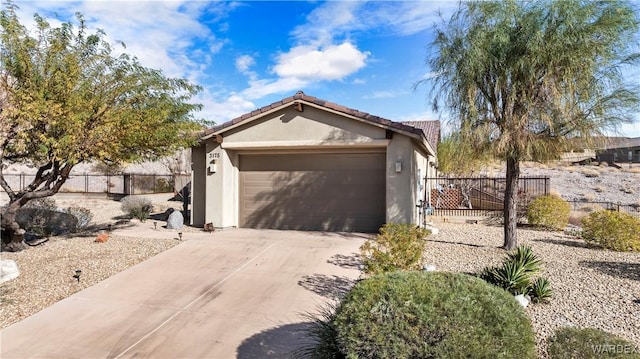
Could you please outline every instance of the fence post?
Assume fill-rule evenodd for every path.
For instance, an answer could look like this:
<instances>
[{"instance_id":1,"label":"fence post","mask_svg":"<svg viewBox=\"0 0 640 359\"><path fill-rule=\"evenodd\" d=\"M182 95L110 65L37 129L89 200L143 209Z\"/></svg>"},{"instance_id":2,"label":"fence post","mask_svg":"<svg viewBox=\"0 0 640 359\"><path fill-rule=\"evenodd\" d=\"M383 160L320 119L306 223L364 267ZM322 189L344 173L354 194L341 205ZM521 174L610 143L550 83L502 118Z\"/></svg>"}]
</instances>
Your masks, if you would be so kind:
<instances>
[{"instance_id":1,"label":"fence post","mask_svg":"<svg viewBox=\"0 0 640 359\"><path fill-rule=\"evenodd\" d=\"M550 178L548 177L544 177L544 182L545 190L544 188L545 194L545 195L549 195L550 191L550 183L549 185Z\"/></svg>"}]
</instances>

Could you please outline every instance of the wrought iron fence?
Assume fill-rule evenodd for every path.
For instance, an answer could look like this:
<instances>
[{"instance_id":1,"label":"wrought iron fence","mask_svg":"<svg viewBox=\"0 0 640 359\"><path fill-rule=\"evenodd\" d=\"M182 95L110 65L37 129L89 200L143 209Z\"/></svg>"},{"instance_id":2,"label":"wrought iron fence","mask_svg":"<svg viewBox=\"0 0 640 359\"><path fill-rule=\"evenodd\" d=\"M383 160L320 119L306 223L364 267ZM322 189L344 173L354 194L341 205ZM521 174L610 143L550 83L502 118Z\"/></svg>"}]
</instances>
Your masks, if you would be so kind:
<instances>
[{"instance_id":1,"label":"wrought iron fence","mask_svg":"<svg viewBox=\"0 0 640 359\"><path fill-rule=\"evenodd\" d=\"M436 178L425 178L427 210L436 215L465 216L473 216L486 215L492 212L502 212L504 208L504 191L507 183L505 178L482 177L440 177ZM520 177L518 183L518 202L520 207L524 207L535 197L550 194L550 177Z\"/></svg>"},{"instance_id":2,"label":"wrought iron fence","mask_svg":"<svg viewBox=\"0 0 640 359\"><path fill-rule=\"evenodd\" d=\"M138 194L169 193L178 193L187 185L190 180L190 175L178 174L171 175L149 174L129 174L111 175L89 174L72 174L65 182L59 192L76 193L92 193L123 194L127 195ZM29 185L34 179L36 175L30 174L4 174L5 179L11 188L18 191L23 189Z\"/></svg>"},{"instance_id":3,"label":"wrought iron fence","mask_svg":"<svg viewBox=\"0 0 640 359\"><path fill-rule=\"evenodd\" d=\"M600 210L607 210L627 213L637 218L640 218L640 204L624 204L611 202L601 201L568 201L571 207L571 211L582 212L592 212Z\"/></svg>"}]
</instances>

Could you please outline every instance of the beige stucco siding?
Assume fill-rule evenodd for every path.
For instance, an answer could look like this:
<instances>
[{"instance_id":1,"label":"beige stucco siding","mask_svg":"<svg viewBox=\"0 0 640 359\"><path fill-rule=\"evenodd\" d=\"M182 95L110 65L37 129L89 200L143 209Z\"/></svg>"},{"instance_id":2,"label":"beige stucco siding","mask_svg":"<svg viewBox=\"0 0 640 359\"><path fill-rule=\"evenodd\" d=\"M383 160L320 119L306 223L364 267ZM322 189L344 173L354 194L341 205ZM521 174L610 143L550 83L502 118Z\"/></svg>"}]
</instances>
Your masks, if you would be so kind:
<instances>
[{"instance_id":1,"label":"beige stucco siding","mask_svg":"<svg viewBox=\"0 0 640 359\"><path fill-rule=\"evenodd\" d=\"M351 143L367 142L373 140L385 140L385 130L353 120L346 120L342 117L306 105L303 112L299 112L291 107L287 108L224 133L223 148L227 144L249 144L257 142L282 142L301 143L305 141L317 141L316 144L321 145L339 144L340 142Z\"/></svg>"},{"instance_id":2,"label":"beige stucco siding","mask_svg":"<svg viewBox=\"0 0 640 359\"><path fill-rule=\"evenodd\" d=\"M386 191L387 213L386 219L388 223L412 223L414 202L411 187L412 179L414 170L412 165L413 159L413 150L411 140L405 136L395 134L387 149L387 186ZM397 172L396 165L400 163L400 172Z\"/></svg>"}]
</instances>

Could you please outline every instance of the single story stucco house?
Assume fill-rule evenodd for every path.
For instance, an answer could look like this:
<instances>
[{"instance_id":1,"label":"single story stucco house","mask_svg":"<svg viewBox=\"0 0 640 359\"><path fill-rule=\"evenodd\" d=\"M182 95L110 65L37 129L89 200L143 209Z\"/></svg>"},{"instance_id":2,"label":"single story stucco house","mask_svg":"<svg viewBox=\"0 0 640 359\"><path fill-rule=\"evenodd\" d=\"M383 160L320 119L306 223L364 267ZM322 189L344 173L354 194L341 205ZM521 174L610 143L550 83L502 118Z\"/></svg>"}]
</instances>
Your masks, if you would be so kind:
<instances>
[{"instance_id":1,"label":"single story stucco house","mask_svg":"<svg viewBox=\"0 0 640 359\"><path fill-rule=\"evenodd\" d=\"M348 108L298 92L293 96L263 107L205 131L199 145L192 149L191 224L219 229L235 227L331 231L375 232L386 222L421 224L421 210L418 206L428 195L424 185L424 178L436 176L436 148L440 133L439 121L423 121L399 123Z\"/></svg>"},{"instance_id":2,"label":"single story stucco house","mask_svg":"<svg viewBox=\"0 0 640 359\"><path fill-rule=\"evenodd\" d=\"M607 142L603 147L603 148L596 151L596 161L601 162L607 162L611 164L616 163L640 163L640 137L635 138L630 138L618 139Z\"/></svg>"}]
</instances>

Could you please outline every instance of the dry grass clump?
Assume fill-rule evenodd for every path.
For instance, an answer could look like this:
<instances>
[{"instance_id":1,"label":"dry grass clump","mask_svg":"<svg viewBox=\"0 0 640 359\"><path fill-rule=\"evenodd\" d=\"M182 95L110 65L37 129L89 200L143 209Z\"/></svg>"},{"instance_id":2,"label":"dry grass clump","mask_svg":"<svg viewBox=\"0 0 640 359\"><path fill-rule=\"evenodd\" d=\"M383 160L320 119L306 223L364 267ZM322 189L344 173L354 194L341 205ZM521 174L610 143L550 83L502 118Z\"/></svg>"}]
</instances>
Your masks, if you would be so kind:
<instances>
[{"instance_id":1,"label":"dry grass clump","mask_svg":"<svg viewBox=\"0 0 640 359\"><path fill-rule=\"evenodd\" d=\"M582 219L587 216L587 212L582 210L580 211L571 211L570 213L569 220L569 224L580 227Z\"/></svg>"},{"instance_id":2,"label":"dry grass clump","mask_svg":"<svg viewBox=\"0 0 640 359\"><path fill-rule=\"evenodd\" d=\"M555 189L551 189L549 195L557 197L562 197L560 192L559 191Z\"/></svg>"},{"instance_id":3,"label":"dry grass clump","mask_svg":"<svg viewBox=\"0 0 640 359\"><path fill-rule=\"evenodd\" d=\"M595 169L598 171L602 174L603 173L613 173L620 172L619 168L608 166L606 162L602 162L606 165L601 165Z\"/></svg>"},{"instance_id":4,"label":"dry grass clump","mask_svg":"<svg viewBox=\"0 0 640 359\"><path fill-rule=\"evenodd\" d=\"M591 178L598 177L600 176L600 172L598 170L590 168L583 168L585 169L581 169L580 172L582 174L586 177Z\"/></svg>"},{"instance_id":5,"label":"dry grass clump","mask_svg":"<svg viewBox=\"0 0 640 359\"><path fill-rule=\"evenodd\" d=\"M623 169L623 171L627 172L640 174L640 167L635 167L631 168Z\"/></svg>"},{"instance_id":6,"label":"dry grass clump","mask_svg":"<svg viewBox=\"0 0 640 359\"><path fill-rule=\"evenodd\" d=\"M633 188L626 186L621 188L620 187L620 191L624 192L626 194L633 194L635 193L633 189Z\"/></svg>"},{"instance_id":7,"label":"dry grass clump","mask_svg":"<svg viewBox=\"0 0 640 359\"><path fill-rule=\"evenodd\" d=\"M588 194L583 194L583 201L588 202L592 202L596 200L596 196L595 195L591 193L586 193Z\"/></svg>"},{"instance_id":8,"label":"dry grass clump","mask_svg":"<svg viewBox=\"0 0 640 359\"><path fill-rule=\"evenodd\" d=\"M603 193L605 191L605 187L601 185L597 185L599 186L594 187L594 191L596 191L598 193Z\"/></svg>"},{"instance_id":9,"label":"dry grass clump","mask_svg":"<svg viewBox=\"0 0 640 359\"><path fill-rule=\"evenodd\" d=\"M580 211L587 213L597 212L598 211L603 210L603 209L600 205L596 204L586 204L580 207Z\"/></svg>"}]
</instances>

